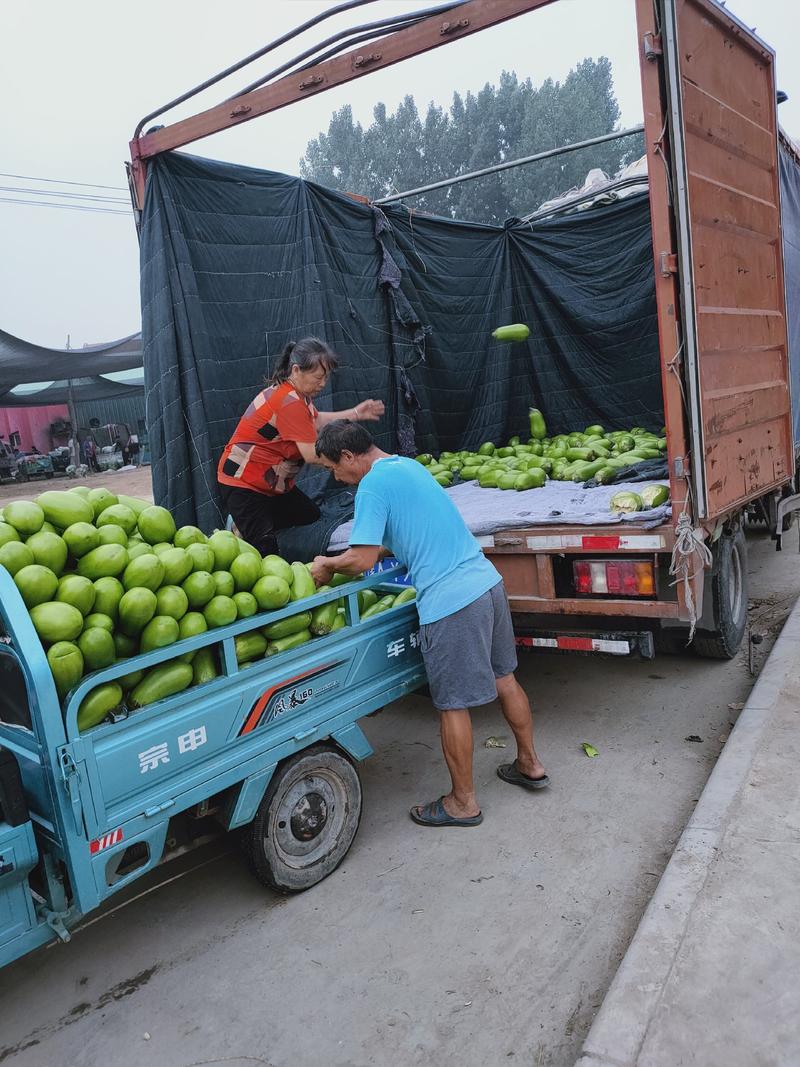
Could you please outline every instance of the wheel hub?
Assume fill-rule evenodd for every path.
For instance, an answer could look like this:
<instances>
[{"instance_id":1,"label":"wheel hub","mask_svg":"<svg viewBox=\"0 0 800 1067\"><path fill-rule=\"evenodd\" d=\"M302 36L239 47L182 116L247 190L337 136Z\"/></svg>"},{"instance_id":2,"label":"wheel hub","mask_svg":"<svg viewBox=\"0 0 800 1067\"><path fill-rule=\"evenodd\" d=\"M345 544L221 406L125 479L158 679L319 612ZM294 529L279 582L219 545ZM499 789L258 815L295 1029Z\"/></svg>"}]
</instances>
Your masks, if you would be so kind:
<instances>
[{"instance_id":1,"label":"wheel hub","mask_svg":"<svg viewBox=\"0 0 800 1067\"><path fill-rule=\"evenodd\" d=\"M292 810L289 821L292 833L297 840L305 842L311 841L323 831L328 819L328 806L324 797L317 792L312 791L301 797Z\"/></svg>"},{"instance_id":2,"label":"wheel hub","mask_svg":"<svg viewBox=\"0 0 800 1067\"><path fill-rule=\"evenodd\" d=\"M347 810L347 796L339 776L326 770L319 770L294 780L277 801L272 829L273 840L284 861L301 867L312 864L329 850L340 832Z\"/></svg>"}]
</instances>

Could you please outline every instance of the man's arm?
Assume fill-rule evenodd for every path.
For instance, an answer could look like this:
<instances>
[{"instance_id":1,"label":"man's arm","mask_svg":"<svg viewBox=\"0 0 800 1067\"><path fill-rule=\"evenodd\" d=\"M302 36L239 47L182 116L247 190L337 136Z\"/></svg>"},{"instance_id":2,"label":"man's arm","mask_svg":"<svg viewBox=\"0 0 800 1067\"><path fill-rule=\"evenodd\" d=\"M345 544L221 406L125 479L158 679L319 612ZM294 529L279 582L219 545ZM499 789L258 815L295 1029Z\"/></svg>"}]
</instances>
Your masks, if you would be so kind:
<instances>
[{"instance_id":1,"label":"man's arm","mask_svg":"<svg viewBox=\"0 0 800 1067\"><path fill-rule=\"evenodd\" d=\"M364 489L359 485L355 501L355 515L351 539L354 543L342 554L335 556L318 556L311 565L311 574L318 585L328 583L335 572L353 576L358 576L371 569L379 559L391 554L381 544L385 536L388 510L387 505L380 495Z\"/></svg>"},{"instance_id":2,"label":"man's arm","mask_svg":"<svg viewBox=\"0 0 800 1067\"><path fill-rule=\"evenodd\" d=\"M381 546L367 545L359 545L350 548L338 556L319 556L315 558L309 570L317 585L327 584L335 572L354 576L358 576L371 569L380 559L385 558L390 554L388 550Z\"/></svg>"}]
</instances>

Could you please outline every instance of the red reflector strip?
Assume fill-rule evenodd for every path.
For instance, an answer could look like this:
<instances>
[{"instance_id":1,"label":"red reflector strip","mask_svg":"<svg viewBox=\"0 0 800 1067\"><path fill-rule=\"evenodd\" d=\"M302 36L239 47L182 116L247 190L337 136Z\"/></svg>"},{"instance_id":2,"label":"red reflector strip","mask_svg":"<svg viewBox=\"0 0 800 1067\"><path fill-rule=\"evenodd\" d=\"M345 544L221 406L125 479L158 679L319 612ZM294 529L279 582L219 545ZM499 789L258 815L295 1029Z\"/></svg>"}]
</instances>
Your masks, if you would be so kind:
<instances>
[{"instance_id":1,"label":"red reflector strip","mask_svg":"<svg viewBox=\"0 0 800 1067\"><path fill-rule=\"evenodd\" d=\"M100 838L90 842L90 854L94 855L118 843L123 840L123 828L118 828L104 835Z\"/></svg>"},{"instance_id":2,"label":"red reflector strip","mask_svg":"<svg viewBox=\"0 0 800 1067\"><path fill-rule=\"evenodd\" d=\"M557 647L566 650L593 651L594 642L591 638L571 637L557 637Z\"/></svg>"},{"instance_id":3,"label":"red reflector strip","mask_svg":"<svg viewBox=\"0 0 800 1067\"><path fill-rule=\"evenodd\" d=\"M656 551L665 548L665 538L659 534L632 534L622 533L618 535L583 534L557 534L535 535L526 538L526 545L530 550L539 551L557 550L574 548L587 550L620 551L628 550L637 551Z\"/></svg>"},{"instance_id":4,"label":"red reflector strip","mask_svg":"<svg viewBox=\"0 0 800 1067\"><path fill-rule=\"evenodd\" d=\"M620 640L570 636L564 635L553 638L533 637L516 637L516 643L517 647L556 649L566 651L574 651L597 652L615 655L628 655L631 651L631 644L625 640Z\"/></svg>"},{"instance_id":5,"label":"red reflector strip","mask_svg":"<svg viewBox=\"0 0 800 1067\"><path fill-rule=\"evenodd\" d=\"M581 540L581 547L586 549L609 550L618 550L620 546L620 536L589 536L583 536Z\"/></svg>"}]
</instances>

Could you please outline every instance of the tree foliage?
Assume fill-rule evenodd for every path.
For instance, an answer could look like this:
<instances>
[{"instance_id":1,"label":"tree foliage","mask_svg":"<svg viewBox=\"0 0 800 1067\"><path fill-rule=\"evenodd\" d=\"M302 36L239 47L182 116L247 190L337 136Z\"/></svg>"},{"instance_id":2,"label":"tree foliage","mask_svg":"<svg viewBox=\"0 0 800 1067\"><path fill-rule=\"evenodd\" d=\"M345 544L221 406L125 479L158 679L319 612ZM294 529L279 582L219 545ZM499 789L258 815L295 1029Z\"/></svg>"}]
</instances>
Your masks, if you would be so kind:
<instances>
[{"instance_id":1,"label":"tree foliage","mask_svg":"<svg viewBox=\"0 0 800 1067\"><path fill-rule=\"evenodd\" d=\"M300 166L302 176L331 188L365 195L374 199L617 130L620 112L614 93L610 60L585 58L560 83L549 78L536 88L529 78L521 82L514 72L503 72L496 87L488 83L477 93L455 94L448 110L431 103L422 118L412 95L407 95L393 114L381 102L375 106L372 123L365 129L354 119L349 104L333 113L328 130L309 142ZM410 207L451 217L495 223L536 210L543 202L583 183L588 170L597 166L610 175L643 153L641 135L581 150L409 199Z\"/></svg>"}]
</instances>

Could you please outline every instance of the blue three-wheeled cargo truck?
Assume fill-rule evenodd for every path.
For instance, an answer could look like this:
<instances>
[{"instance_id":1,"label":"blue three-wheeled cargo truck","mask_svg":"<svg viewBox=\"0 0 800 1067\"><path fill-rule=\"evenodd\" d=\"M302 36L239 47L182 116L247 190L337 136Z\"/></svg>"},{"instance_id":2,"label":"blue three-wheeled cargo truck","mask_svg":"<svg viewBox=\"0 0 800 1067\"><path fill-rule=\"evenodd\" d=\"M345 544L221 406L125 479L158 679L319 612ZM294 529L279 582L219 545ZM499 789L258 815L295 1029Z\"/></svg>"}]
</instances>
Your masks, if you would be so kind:
<instances>
[{"instance_id":1,"label":"blue three-wheeled cargo truck","mask_svg":"<svg viewBox=\"0 0 800 1067\"><path fill-rule=\"evenodd\" d=\"M396 576L388 570L304 599L303 610L345 597L345 626L300 647L239 666L234 639L299 611L297 602L126 660L87 676L61 702L40 640L11 575L0 565L0 966L58 938L66 942L80 919L168 857L171 841L183 839L180 822L210 816L224 830L237 830L256 877L280 892L295 892L316 884L339 865L353 841L361 815L361 790L355 763L372 752L357 720L425 683L413 601L366 619L359 615L358 593L367 588L379 589ZM209 646L217 646L222 671L216 679L132 711L123 706L112 720L80 732L77 712L84 697L99 684Z\"/></svg>"}]
</instances>

